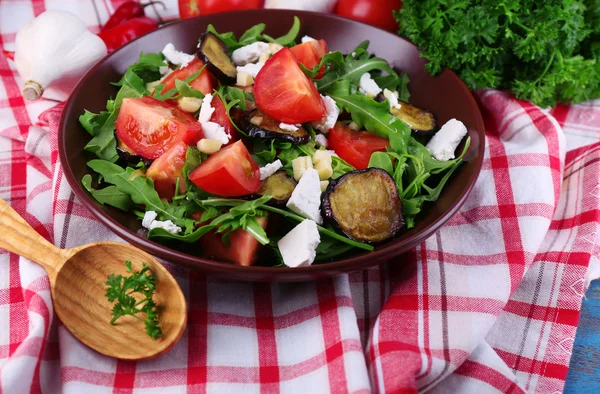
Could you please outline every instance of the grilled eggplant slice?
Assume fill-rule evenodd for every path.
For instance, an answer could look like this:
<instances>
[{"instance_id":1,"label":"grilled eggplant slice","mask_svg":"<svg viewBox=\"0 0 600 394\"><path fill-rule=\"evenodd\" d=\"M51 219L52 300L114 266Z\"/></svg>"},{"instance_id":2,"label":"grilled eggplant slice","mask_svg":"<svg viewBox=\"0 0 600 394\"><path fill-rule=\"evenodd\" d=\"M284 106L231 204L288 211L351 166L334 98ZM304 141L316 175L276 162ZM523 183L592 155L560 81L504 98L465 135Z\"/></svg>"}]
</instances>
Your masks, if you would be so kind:
<instances>
[{"instance_id":1,"label":"grilled eggplant slice","mask_svg":"<svg viewBox=\"0 0 600 394\"><path fill-rule=\"evenodd\" d=\"M250 137L266 139L276 139L288 141L294 144L305 144L309 142L310 137L306 129L302 126L297 127L297 130L285 130L280 127L281 122L269 116L257 108L248 113L247 120L245 118L243 127Z\"/></svg>"},{"instance_id":2,"label":"grilled eggplant slice","mask_svg":"<svg viewBox=\"0 0 600 394\"><path fill-rule=\"evenodd\" d=\"M286 170L280 170L263 180L257 194L262 196L263 195L268 194L273 197L272 201L278 205L286 204L291 196L293 191L296 187L297 183L292 177L288 176Z\"/></svg>"},{"instance_id":3,"label":"grilled eggplant slice","mask_svg":"<svg viewBox=\"0 0 600 394\"><path fill-rule=\"evenodd\" d=\"M237 75L237 70L233 62L229 56L227 47L222 40L212 33L206 31L201 37L197 52L197 56L206 64L208 69L217 79L226 84L231 84L235 83Z\"/></svg>"},{"instance_id":4,"label":"grilled eggplant slice","mask_svg":"<svg viewBox=\"0 0 600 394\"><path fill-rule=\"evenodd\" d=\"M347 235L353 239L364 242L379 242L384 241L392 237L401 229L404 224L402 213L402 202L399 196L395 181L386 171L376 168L351 171L336 180L331 182L324 196L322 207L322 214L327 219L335 221L341 230Z\"/></svg>"},{"instance_id":5,"label":"grilled eggplant slice","mask_svg":"<svg viewBox=\"0 0 600 394\"><path fill-rule=\"evenodd\" d=\"M123 162L127 164L136 165L140 163L140 162L144 163L148 167L154 161L138 155L131 149L120 140L115 133L115 138L117 142L117 152L119 157Z\"/></svg>"},{"instance_id":6,"label":"grilled eggplant slice","mask_svg":"<svg viewBox=\"0 0 600 394\"><path fill-rule=\"evenodd\" d=\"M392 107L390 111L392 115L398 118L408 125L415 133L422 135L430 135L434 133L436 129L436 120L433 114L429 111L423 110L404 102L400 101L399 100L400 108Z\"/></svg>"}]
</instances>

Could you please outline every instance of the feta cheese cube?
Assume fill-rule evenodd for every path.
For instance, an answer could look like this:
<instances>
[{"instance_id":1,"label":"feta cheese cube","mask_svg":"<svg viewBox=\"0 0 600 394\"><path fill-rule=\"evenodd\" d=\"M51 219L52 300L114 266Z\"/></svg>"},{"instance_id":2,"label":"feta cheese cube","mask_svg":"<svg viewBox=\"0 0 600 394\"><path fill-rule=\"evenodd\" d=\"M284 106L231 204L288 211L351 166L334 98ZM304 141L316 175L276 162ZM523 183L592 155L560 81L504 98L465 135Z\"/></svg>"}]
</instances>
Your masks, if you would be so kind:
<instances>
[{"instance_id":1,"label":"feta cheese cube","mask_svg":"<svg viewBox=\"0 0 600 394\"><path fill-rule=\"evenodd\" d=\"M321 198L321 189L318 171L312 168L308 168L304 173L286 205L292 211L306 218L313 220L318 223L322 223L322 219L320 210Z\"/></svg>"},{"instance_id":2,"label":"feta cheese cube","mask_svg":"<svg viewBox=\"0 0 600 394\"><path fill-rule=\"evenodd\" d=\"M440 161L447 161L456 157L454 153L458 145L468 132L466 126L460 121L455 119L451 119L443 125L437 133L430 140L426 147L433 157Z\"/></svg>"},{"instance_id":3,"label":"feta cheese cube","mask_svg":"<svg viewBox=\"0 0 600 394\"><path fill-rule=\"evenodd\" d=\"M314 168L318 173L319 178L321 181L329 179L333 174L332 164L330 160L330 162L324 161L319 161L319 162L315 164Z\"/></svg>"},{"instance_id":4,"label":"feta cheese cube","mask_svg":"<svg viewBox=\"0 0 600 394\"><path fill-rule=\"evenodd\" d=\"M236 66L238 73L243 72L249 74L251 77L255 79L257 75L260 71L264 65L264 62L250 63L243 66Z\"/></svg>"},{"instance_id":5,"label":"feta cheese cube","mask_svg":"<svg viewBox=\"0 0 600 394\"><path fill-rule=\"evenodd\" d=\"M206 154L211 154L215 153L220 150L222 146L222 142L221 141L217 139L212 139L204 138L199 141L198 140L197 146L199 151Z\"/></svg>"},{"instance_id":6,"label":"feta cheese cube","mask_svg":"<svg viewBox=\"0 0 600 394\"><path fill-rule=\"evenodd\" d=\"M309 36L306 35L302 37L301 42L304 43L313 41L317 41L315 39Z\"/></svg>"},{"instance_id":7,"label":"feta cheese cube","mask_svg":"<svg viewBox=\"0 0 600 394\"><path fill-rule=\"evenodd\" d=\"M163 49L162 53L169 62L176 65L180 65L182 68L184 67L193 60L194 60L195 56L183 52L177 51L172 43L168 43Z\"/></svg>"},{"instance_id":8,"label":"feta cheese cube","mask_svg":"<svg viewBox=\"0 0 600 394\"><path fill-rule=\"evenodd\" d=\"M211 118L215 110L216 109L211 106L211 103L213 98L212 94L206 94L203 99L199 115L199 122L202 123L210 121Z\"/></svg>"},{"instance_id":9,"label":"feta cheese cube","mask_svg":"<svg viewBox=\"0 0 600 394\"><path fill-rule=\"evenodd\" d=\"M331 153L330 155L329 151L323 150L318 150L313 154L312 161L315 165L320 163L323 162L330 164L332 163Z\"/></svg>"},{"instance_id":10,"label":"feta cheese cube","mask_svg":"<svg viewBox=\"0 0 600 394\"><path fill-rule=\"evenodd\" d=\"M296 181L300 180L304 174L306 170L313 167L311 158L307 156L300 156L293 160L292 161L293 175Z\"/></svg>"},{"instance_id":11,"label":"feta cheese cube","mask_svg":"<svg viewBox=\"0 0 600 394\"><path fill-rule=\"evenodd\" d=\"M393 92L386 88L386 89L383 90L383 94L384 96L388 101L390 105L390 108L395 108L400 109L401 106L398 101L398 92Z\"/></svg>"},{"instance_id":12,"label":"feta cheese cube","mask_svg":"<svg viewBox=\"0 0 600 394\"><path fill-rule=\"evenodd\" d=\"M261 181L267 178L272 175L284 166L282 163L278 158L275 162L271 163L269 163L263 167L260 168L260 179Z\"/></svg>"},{"instance_id":13,"label":"feta cheese cube","mask_svg":"<svg viewBox=\"0 0 600 394\"><path fill-rule=\"evenodd\" d=\"M172 234L176 234L182 231L180 227L176 225L170 220L165 221L161 221L155 220L158 214L154 211L146 211L144 217L142 221L142 226L146 229L151 230L155 228L162 228Z\"/></svg>"},{"instance_id":14,"label":"feta cheese cube","mask_svg":"<svg viewBox=\"0 0 600 394\"><path fill-rule=\"evenodd\" d=\"M314 261L316 256L316 249L320 242L320 237L316 223L312 220L306 219L295 227L278 242L278 247L281 253L285 265L292 268L311 265Z\"/></svg>"},{"instance_id":15,"label":"feta cheese cube","mask_svg":"<svg viewBox=\"0 0 600 394\"><path fill-rule=\"evenodd\" d=\"M328 142L326 137L322 134L317 134L315 137L315 141L321 146L326 147L328 146Z\"/></svg>"},{"instance_id":16,"label":"feta cheese cube","mask_svg":"<svg viewBox=\"0 0 600 394\"><path fill-rule=\"evenodd\" d=\"M237 49L232 53L232 59L236 66L241 66L258 61L262 53L269 53L271 52L268 44L264 42L256 42Z\"/></svg>"},{"instance_id":17,"label":"feta cheese cube","mask_svg":"<svg viewBox=\"0 0 600 394\"><path fill-rule=\"evenodd\" d=\"M371 98L376 96L383 91L372 78L369 73L365 73L360 77L359 87L359 91L364 94Z\"/></svg>"},{"instance_id":18,"label":"feta cheese cube","mask_svg":"<svg viewBox=\"0 0 600 394\"><path fill-rule=\"evenodd\" d=\"M157 213L154 211L146 211L144 215L144 217L142 221L142 226L145 228L149 229L152 223L157 217Z\"/></svg>"},{"instance_id":19,"label":"feta cheese cube","mask_svg":"<svg viewBox=\"0 0 600 394\"><path fill-rule=\"evenodd\" d=\"M326 108L326 113L324 117L321 121L315 122L312 123L314 127L320 130L326 134L330 129L334 127L340 114L340 110L332 98L328 96L321 95L321 96Z\"/></svg>"},{"instance_id":20,"label":"feta cheese cube","mask_svg":"<svg viewBox=\"0 0 600 394\"><path fill-rule=\"evenodd\" d=\"M293 132L297 131L299 129L299 125L287 124L282 122L282 123L278 124L280 129L288 131Z\"/></svg>"},{"instance_id":21,"label":"feta cheese cube","mask_svg":"<svg viewBox=\"0 0 600 394\"><path fill-rule=\"evenodd\" d=\"M228 143L231 137L227 134L224 128L220 125L214 122L202 122L202 130L205 138L210 139L218 140L224 145Z\"/></svg>"},{"instance_id":22,"label":"feta cheese cube","mask_svg":"<svg viewBox=\"0 0 600 394\"><path fill-rule=\"evenodd\" d=\"M169 75L172 71L172 70L170 67L166 66L160 66L159 68L159 72L163 78Z\"/></svg>"},{"instance_id":23,"label":"feta cheese cube","mask_svg":"<svg viewBox=\"0 0 600 394\"><path fill-rule=\"evenodd\" d=\"M249 74L245 72L238 72L237 75L237 79L236 84L243 87L253 85L254 81L253 77Z\"/></svg>"}]
</instances>

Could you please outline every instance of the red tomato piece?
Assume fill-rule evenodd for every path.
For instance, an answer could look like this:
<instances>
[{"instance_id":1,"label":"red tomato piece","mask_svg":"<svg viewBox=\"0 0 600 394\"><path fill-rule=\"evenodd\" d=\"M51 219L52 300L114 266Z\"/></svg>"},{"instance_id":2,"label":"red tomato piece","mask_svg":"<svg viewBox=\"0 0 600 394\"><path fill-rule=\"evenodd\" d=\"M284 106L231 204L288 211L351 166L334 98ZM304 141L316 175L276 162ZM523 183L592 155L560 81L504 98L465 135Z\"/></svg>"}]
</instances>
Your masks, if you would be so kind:
<instances>
[{"instance_id":1,"label":"red tomato piece","mask_svg":"<svg viewBox=\"0 0 600 394\"><path fill-rule=\"evenodd\" d=\"M152 163L146 172L146 176L152 179L156 190L161 198L171 199L174 196L177 179L179 179L179 194L185 193L187 189L182 171L186 161L186 156L188 145L183 142L179 142L162 155Z\"/></svg>"},{"instance_id":2,"label":"red tomato piece","mask_svg":"<svg viewBox=\"0 0 600 394\"><path fill-rule=\"evenodd\" d=\"M180 142L188 144L196 143L203 136L201 124L189 114L176 107L149 96L139 98L124 98L122 103L116 123L116 133L118 138L136 154L148 159L157 159L172 147Z\"/></svg>"},{"instance_id":3,"label":"red tomato piece","mask_svg":"<svg viewBox=\"0 0 600 394\"><path fill-rule=\"evenodd\" d=\"M293 124L303 123L322 119L326 112L325 106L313 82L307 78L298 65L298 61L288 47L279 51L267 61L255 79L254 92L257 106L268 115L284 123Z\"/></svg>"},{"instance_id":4,"label":"red tomato piece","mask_svg":"<svg viewBox=\"0 0 600 394\"><path fill-rule=\"evenodd\" d=\"M320 63L321 59L329 52L327 44L325 40L319 40L317 41L310 41L296 45L290 48L291 51L298 60L300 64L303 64L307 69L311 70ZM325 71L324 65L314 79L321 79Z\"/></svg>"},{"instance_id":5,"label":"red tomato piece","mask_svg":"<svg viewBox=\"0 0 600 394\"><path fill-rule=\"evenodd\" d=\"M199 241L203 248L204 253L207 257L211 257L216 259L223 260L242 266L250 266L255 262L260 244L253 236L246 231L240 228L232 232L229 237L230 247L225 246L222 241L222 234L217 234L210 232L203 236ZM266 230L267 222L267 217L257 218L257 219L262 228ZM200 220L201 213L195 213L191 215L193 219Z\"/></svg>"},{"instance_id":6,"label":"red tomato piece","mask_svg":"<svg viewBox=\"0 0 600 394\"><path fill-rule=\"evenodd\" d=\"M238 141L233 144L226 147L211 156L203 162L190 174L189 179L197 186L201 189L207 192L218 196L229 197L243 196L254 193L260 188L260 174L259 167L253 159L242 141Z\"/></svg>"},{"instance_id":7,"label":"red tomato piece","mask_svg":"<svg viewBox=\"0 0 600 394\"><path fill-rule=\"evenodd\" d=\"M218 124L224 128L226 133L231 137L227 145L230 145L239 139L237 131L228 117L226 108L223 102L218 95L215 94L211 102L211 106L215 109L210 120Z\"/></svg>"},{"instance_id":8,"label":"red tomato piece","mask_svg":"<svg viewBox=\"0 0 600 394\"><path fill-rule=\"evenodd\" d=\"M262 8L264 0L179 0L178 3L181 19L188 19L199 15L203 15L220 12L258 8Z\"/></svg>"},{"instance_id":9,"label":"red tomato piece","mask_svg":"<svg viewBox=\"0 0 600 394\"><path fill-rule=\"evenodd\" d=\"M164 93L176 87L175 81L178 80L184 81L185 79L199 71L204 66L204 62L196 57L190 63L185 66L174 71L165 78L162 83L165 85L162 91ZM210 72L204 69L199 76L190 82L190 86L195 89L200 91L205 94L209 94L212 93L215 85L214 78Z\"/></svg>"},{"instance_id":10,"label":"red tomato piece","mask_svg":"<svg viewBox=\"0 0 600 394\"><path fill-rule=\"evenodd\" d=\"M357 169L363 169L368 168L368 163L373 152L384 152L389 144L388 140L377 136L365 131L354 132L345 124L338 122L334 128L330 129L328 136L328 144L329 148L334 150L341 158Z\"/></svg>"},{"instance_id":11,"label":"red tomato piece","mask_svg":"<svg viewBox=\"0 0 600 394\"><path fill-rule=\"evenodd\" d=\"M390 31L394 31L398 30L398 24L393 15L393 10L399 10L402 6L402 0L338 0L335 10L336 14L347 18L356 20Z\"/></svg>"}]
</instances>

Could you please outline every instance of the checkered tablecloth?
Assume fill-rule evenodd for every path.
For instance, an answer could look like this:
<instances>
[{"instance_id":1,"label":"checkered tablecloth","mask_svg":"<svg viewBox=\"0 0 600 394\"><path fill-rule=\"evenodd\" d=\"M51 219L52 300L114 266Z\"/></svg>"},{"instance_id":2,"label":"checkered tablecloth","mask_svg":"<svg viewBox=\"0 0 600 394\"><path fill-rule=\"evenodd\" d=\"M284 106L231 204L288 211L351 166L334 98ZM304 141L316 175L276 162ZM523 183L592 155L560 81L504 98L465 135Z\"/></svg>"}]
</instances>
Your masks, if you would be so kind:
<instances>
[{"instance_id":1,"label":"checkered tablecloth","mask_svg":"<svg viewBox=\"0 0 600 394\"><path fill-rule=\"evenodd\" d=\"M41 267L15 255L0 251L0 394L27 393L259 393L349 393L430 391L442 393L561 392L566 378L589 266L595 267L599 250L600 190L600 101L543 110L498 91L477 92L486 123L487 140L482 172L467 202L456 216L435 235L410 252L375 268L316 282L288 284L241 283L211 277L166 263L178 280L189 302L189 323L184 336L171 352L153 361L127 362L101 356L78 342L54 316L47 277ZM98 222L75 197L65 181L56 152L57 123L63 106L46 100L25 103L19 92L22 83L12 62L0 55L0 194L38 231L61 248L117 238ZM0 0L0 46L12 50L17 28L46 9L68 9L80 15L94 32L121 1L97 0ZM163 1L167 6L163 18L177 14L176 1Z\"/></svg>"}]
</instances>

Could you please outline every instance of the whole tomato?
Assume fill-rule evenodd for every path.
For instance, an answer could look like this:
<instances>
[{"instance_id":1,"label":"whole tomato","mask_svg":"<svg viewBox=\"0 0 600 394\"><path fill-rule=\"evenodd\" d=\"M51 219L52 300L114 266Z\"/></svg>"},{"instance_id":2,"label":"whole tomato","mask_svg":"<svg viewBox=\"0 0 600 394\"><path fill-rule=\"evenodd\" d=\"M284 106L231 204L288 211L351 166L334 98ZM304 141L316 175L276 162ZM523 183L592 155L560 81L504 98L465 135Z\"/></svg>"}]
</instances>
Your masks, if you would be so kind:
<instances>
[{"instance_id":1,"label":"whole tomato","mask_svg":"<svg viewBox=\"0 0 600 394\"><path fill-rule=\"evenodd\" d=\"M402 0L338 0L335 11L337 15L369 24L390 31L396 31L398 28L398 24L393 15L393 10L399 10L402 5Z\"/></svg>"},{"instance_id":2,"label":"whole tomato","mask_svg":"<svg viewBox=\"0 0 600 394\"><path fill-rule=\"evenodd\" d=\"M264 0L178 0L179 11L181 19L188 19L196 16L228 11L249 9L262 8Z\"/></svg>"}]
</instances>

